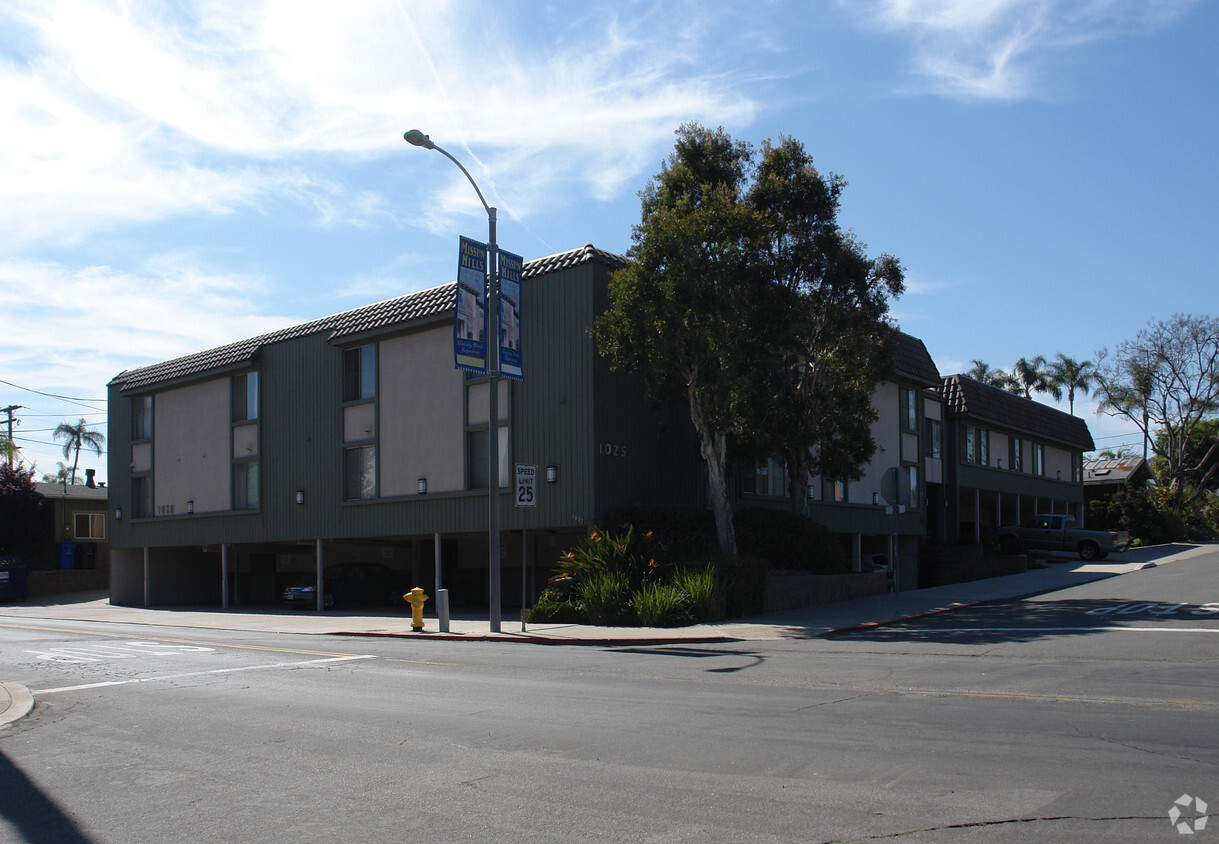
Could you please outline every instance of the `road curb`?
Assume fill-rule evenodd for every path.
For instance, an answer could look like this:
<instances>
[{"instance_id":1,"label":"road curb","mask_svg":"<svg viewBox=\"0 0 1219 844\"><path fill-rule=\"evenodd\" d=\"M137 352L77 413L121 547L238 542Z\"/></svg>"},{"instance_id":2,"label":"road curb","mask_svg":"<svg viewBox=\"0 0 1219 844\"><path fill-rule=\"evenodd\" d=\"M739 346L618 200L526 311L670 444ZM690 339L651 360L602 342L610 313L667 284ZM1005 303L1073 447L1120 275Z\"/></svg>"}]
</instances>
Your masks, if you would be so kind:
<instances>
[{"instance_id":1,"label":"road curb","mask_svg":"<svg viewBox=\"0 0 1219 844\"><path fill-rule=\"evenodd\" d=\"M867 622L830 629L824 635L832 635L869 630L883 626L945 613L990 602L991 598L962 603L956 603L946 606L876 621Z\"/></svg>"},{"instance_id":2,"label":"road curb","mask_svg":"<svg viewBox=\"0 0 1219 844\"><path fill-rule=\"evenodd\" d=\"M637 645L650 646L676 644L708 644L737 642L742 640L727 636L675 637L562 637L512 633L490 634L467 634L430 632L426 631L403 633L392 632L340 631L325 635L373 638L392 638L422 641L427 640L518 643L527 644L598 646L618 646Z\"/></svg>"},{"instance_id":3,"label":"road curb","mask_svg":"<svg viewBox=\"0 0 1219 844\"><path fill-rule=\"evenodd\" d=\"M0 713L0 726L6 725L24 717L32 710L34 701L30 691L22 685L8 682L0 682L0 704L4 704L4 709Z\"/></svg>"}]
</instances>

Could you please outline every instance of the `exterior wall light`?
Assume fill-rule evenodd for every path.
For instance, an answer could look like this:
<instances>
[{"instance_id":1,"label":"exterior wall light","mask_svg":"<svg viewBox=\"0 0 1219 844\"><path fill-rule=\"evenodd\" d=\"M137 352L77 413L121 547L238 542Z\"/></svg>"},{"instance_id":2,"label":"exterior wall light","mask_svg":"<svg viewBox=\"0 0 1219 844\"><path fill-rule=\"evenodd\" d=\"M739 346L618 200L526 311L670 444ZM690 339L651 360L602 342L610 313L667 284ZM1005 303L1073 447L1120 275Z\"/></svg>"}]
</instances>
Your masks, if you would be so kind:
<instances>
[{"instance_id":1,"label":"exterior wall light","mask_svg":"<svg viewBox=\"0 0 1219 844\"><path fill-rule=\"evenodd\" d=\"M816 499L816 491L815 484L809 483L806 487L806 497L811 500Z\"/></svg>"},{"instance_id":2,"label":"exterior wall light","mask_svg":"<svg viewBox=\"0 0 1219 844\"><path fill-rule=\"evenodd\" d=\"M116 507L114 516L116 521L122 520L122 507Z\"/></svg>"},{"instance_id":3,"label":"exterior wall light","mask_svg":"<svg viewBox=\"0 0 1219 844\"><path fill-rule=\"evenodd\" d=\"M879 506L880 502L879 497L879 492L872 492L872 502L873 506Z\"/></svg>"},{"instance_id":4,"label":"exterior wall light","mask_svg":"<svg viewBox=\"0 0 1219 844\"><path fill-rule=\"evenodd\" d=\"M302 488L296 491L296 503L299 505L303 504L305 500L305 494Z\"/></svg>"},{"instance_id":5,"label":"exterior wall light","mask_svg":"<svg viewBox=\"0 0 1219 844\"><path fill-rule=\"evenodd\" d=\"M557 480L557 466L551 465L546 467L546 483L555 483Z\"/></svg>"},{"instance_id":6,"label":"exterior wall light","mask_svg":"<svg viewBox=\"0 0 1219 844\"><path fill-rule=\"evenodd\" d=\"M188 514L194 514L194 501L189 499L186 503L186 509Z\"/></svg>"},{"instance_id":7,"label":"exterior wall light","mask_svg":"<svg viewBox=\"0 0 1219 844\"><path fill-rule=\"evenodd\" d=\"M422 495L426 495L428 490L427 485L427 477L419 477L417 482L418 486L418 494Z\"/></svg>"}]
</instances>

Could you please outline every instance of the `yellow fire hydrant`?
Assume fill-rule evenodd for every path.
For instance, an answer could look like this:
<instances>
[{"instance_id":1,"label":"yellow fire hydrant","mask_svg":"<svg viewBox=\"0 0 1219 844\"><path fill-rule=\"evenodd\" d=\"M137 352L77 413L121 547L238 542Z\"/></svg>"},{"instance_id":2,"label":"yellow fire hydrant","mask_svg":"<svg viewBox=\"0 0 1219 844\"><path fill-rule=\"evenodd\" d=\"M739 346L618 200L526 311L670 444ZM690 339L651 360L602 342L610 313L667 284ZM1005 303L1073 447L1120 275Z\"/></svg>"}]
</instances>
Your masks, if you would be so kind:
<instances>
[{"instance_id":1,"label":"yellow fire hydrant","mask_svg":"<svg viewBox=\"0 0 1219 844\"><path fill-rule=\"evenodd\" d=\"M412 630L418 632L423 631L424 627L423 614L423 608L424 604L429 598L421 587L414 587L402 598L412 606Z\"/></svg>"}]
</instances>

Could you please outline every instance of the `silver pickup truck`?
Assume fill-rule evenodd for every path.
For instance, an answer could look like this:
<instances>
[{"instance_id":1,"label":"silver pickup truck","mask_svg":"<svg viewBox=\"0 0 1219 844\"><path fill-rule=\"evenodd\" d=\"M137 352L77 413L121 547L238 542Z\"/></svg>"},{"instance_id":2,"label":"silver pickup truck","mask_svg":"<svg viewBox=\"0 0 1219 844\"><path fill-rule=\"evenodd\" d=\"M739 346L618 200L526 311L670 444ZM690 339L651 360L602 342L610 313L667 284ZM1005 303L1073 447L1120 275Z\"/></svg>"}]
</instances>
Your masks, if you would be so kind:
<instances>
[{"instance_id":1,"label":"silver pickup truck","mask_svg":"<svg viewBox=\"0 0 1219 844\"><path fill-rule=\"evenodd\" d=\"M1009 552L1017 552L1028 549L1075 551L1083 561L1102 561L1110 552L1127 550L1130 543L1128 531L1089 530L1076 527L1075 519L1067 515L1043 515L1034 517L1023 525L1010 525L999 528L998 541L1001 548Z\"/></svg>"}]
</instances>

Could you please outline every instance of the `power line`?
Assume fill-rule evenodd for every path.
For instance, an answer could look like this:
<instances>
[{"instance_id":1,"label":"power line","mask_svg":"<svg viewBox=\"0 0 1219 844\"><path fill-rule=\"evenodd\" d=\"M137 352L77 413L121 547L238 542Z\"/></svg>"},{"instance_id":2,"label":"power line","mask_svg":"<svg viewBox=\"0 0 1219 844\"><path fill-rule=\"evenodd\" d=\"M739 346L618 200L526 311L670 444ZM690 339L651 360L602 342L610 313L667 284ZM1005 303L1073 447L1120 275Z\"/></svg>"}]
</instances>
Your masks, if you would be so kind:
<instances>
[{"instance_id":1,"label":"power line","mask_svg":"<svg viewBox=\"0 0 1219 844\"><path fill-rule=\"evenodd\" d=\"M59 400L66 401L91 410L98 411L99 409L88 404L84 402L105 403L108 399L100 399L65 396L42 391L26 387L0 378L0 384L4 384L16 389Z\"/></svg>"}]
</instances>

